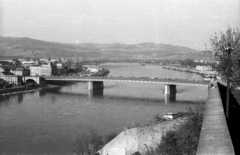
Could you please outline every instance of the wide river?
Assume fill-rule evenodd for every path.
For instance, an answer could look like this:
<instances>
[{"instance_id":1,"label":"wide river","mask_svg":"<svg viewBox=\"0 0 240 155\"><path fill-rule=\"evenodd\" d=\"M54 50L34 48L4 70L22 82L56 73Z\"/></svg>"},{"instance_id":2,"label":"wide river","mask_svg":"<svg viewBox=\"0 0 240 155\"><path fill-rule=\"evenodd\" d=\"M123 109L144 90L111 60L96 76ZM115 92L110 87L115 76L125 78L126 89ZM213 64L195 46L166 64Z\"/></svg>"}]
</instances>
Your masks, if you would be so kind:
<instances>
[{"instance_id":1,"label":"wide river","mask_svg":"<svg viewBox=\"0 0 240 155\"><path fill-rule=\"evenodd\" d=\"M89 94L86 83L78 83L54 89L43 90L26 93L22 93L6 96L0 96L0 155L4 155L27 154L32 155L39 154L73 154L72 150L72 146L75 139L84 135L92 131L96 132L100 135L105 135L114 132L119 133L125 129L133 126L137 124L143 125L148 123L152 120L154 115L158 114L162 115L171 111L183 111L200 103L205 101L207 97L207 87L181 86L177 86L176 102L165 102L165 96L163 93L164 85L156 84L118 83L110 82L105 82L103 96L93 97ZM154 66L150 65L142 66L138 64L118 63L109 63L101 65L110 71L109 76L115 76L130 77L128 76L142 77L179 78L192 80L194 79L198 80L203 78L195 74L162 69L160 66Z\"/></svg>"}]
</instances>

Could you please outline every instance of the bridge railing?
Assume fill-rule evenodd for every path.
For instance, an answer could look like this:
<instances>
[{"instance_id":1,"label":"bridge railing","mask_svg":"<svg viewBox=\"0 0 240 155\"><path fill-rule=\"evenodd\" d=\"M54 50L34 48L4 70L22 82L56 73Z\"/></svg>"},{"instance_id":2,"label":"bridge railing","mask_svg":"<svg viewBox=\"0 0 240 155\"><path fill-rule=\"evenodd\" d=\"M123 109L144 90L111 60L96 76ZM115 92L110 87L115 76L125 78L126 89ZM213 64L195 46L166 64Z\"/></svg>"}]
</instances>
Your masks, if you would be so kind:
<instances>
[{"instance_id":1,"label":"bridge railing","mask_svg":"<svg viewBox=\"0 0 240 155\"><path fill-rule=\"evenodd\" d=\"M173 78L166 78L148 77L120 77L122 76L116 77L106 77L96 76L86 77L68 76L51 76L49 77L45 77L46 80L68 80L66 79L72 80L77 79L82 81L86 79L93 81L94 79L97 80L125 80L138 81L142 80L143 81L153 81L160 82L158 81L165 82L171 82L184 83L201 84L208 85L209 82L202 80L192 80L176 78L172 79Z\"/></svg>"}]
</instances>

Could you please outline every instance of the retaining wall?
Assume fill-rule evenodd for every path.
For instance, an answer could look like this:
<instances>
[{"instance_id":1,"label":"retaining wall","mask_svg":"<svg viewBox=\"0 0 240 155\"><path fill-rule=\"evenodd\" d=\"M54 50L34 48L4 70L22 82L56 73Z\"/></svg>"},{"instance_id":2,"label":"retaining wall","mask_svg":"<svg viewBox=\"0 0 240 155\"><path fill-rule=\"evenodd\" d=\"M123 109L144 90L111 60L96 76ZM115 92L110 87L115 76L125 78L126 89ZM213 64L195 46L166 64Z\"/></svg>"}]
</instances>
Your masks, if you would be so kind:
<instances>
[{"instance_id":1,"label":"retaining wall","mask_svg":"<svg viewBox=\"0 0 240 155\"><path fill-rule=\"evenodd\" d=\"M222 102L219 89L217 82L214 82L211 88L209 88L207 101L205 105L205 109L203 122L200 137L198 146L197 151L197 155L207 155L205 154L214 155L233 155L235 154L231 138L229 132L224 112L224 108Z\"/></svg>"}]
</instances>

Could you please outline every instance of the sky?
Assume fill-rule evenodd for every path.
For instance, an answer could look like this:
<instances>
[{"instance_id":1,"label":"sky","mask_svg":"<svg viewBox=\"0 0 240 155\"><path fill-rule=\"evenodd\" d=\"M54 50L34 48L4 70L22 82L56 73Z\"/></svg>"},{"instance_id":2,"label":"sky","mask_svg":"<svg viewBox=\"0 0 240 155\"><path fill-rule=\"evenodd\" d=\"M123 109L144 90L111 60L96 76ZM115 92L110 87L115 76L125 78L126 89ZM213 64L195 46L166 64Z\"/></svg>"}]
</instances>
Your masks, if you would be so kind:
<instances>
[{"instance_id":1,"label":"sky","mask_svg":"<svg viewBox=\"0 0 240 155\"><path fill-rule=\"evenodd\" d=\"M184 46L200 50L205 49L205 44L209 45L209 38L216 32L225 32L229 26L233 28L240 28L240 0L0 0L0 36L9 37L28 37L41 40L65 43L114 43L133 44L145 42L161 43Z\"/></svg>"}]
</instances>

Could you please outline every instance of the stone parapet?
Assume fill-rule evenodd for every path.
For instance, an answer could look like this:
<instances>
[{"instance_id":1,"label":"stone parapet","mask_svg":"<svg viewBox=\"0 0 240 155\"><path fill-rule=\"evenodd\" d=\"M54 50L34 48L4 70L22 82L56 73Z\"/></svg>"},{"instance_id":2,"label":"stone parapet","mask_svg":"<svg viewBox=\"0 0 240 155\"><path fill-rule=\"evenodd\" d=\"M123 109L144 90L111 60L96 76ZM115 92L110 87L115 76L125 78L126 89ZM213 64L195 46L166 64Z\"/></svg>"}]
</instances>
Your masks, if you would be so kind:
<instances>
[{"instance_id":1,"label":"stone parapet","mask_svg":"<svg viewBox=\"0 0 240 155\"><path fill-rule=\"evenodd\" d=\"M229 132L224 112L224 110L217 82L214 82L209 85L208 97L205 105L205 109L203 122L200 137L198 146L197 151L197 155L233 155L235 154L231 138Z\"/></svg>"}]
</instances>

